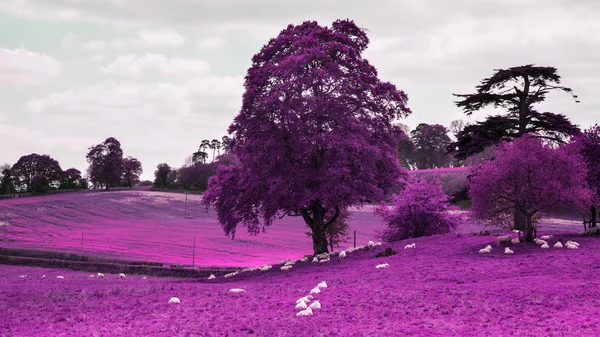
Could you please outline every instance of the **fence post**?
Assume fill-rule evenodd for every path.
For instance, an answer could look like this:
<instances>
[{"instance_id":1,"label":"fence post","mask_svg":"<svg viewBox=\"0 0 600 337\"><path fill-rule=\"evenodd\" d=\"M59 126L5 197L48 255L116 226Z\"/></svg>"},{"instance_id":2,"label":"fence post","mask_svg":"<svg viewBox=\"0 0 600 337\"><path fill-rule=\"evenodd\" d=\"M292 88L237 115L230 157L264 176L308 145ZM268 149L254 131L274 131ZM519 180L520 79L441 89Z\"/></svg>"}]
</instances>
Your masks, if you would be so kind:
<instances>
[{"instance_id":1,"label":"fence post","mask_svg":"<svg viewBox=\"0 0 600 337\"><path fill-rule=\"evenodd\" d=\"M192 265L194 268L195 264L195 245L196 239L194 236L193 245L193 256Z\"/></svg>"},{"instance_id":2,"label":"fence post","mask_svg":"<svg viewBox=\"0 0 600 337\"><path fill-rule=\"evenodd\" d=\"M354 248L356 248L356 230L354 230Z\"/></svg>"}]
</instances>

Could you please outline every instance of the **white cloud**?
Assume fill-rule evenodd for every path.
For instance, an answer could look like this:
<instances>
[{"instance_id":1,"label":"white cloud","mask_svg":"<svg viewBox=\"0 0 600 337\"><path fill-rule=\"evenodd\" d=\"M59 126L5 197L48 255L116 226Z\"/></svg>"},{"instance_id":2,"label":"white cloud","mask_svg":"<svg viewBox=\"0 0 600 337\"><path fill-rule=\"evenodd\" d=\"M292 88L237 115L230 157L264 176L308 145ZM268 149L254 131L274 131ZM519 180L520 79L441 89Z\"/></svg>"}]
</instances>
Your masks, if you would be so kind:
<instances>
[{"instance_id":1,"label":"white cloud","mask_svg":"<svg viewBox=\"0 0 600 337\"><path fill-rule=\"evenodd\" d=\"M91 57L91 61L96 64L99 64L103 62L105 58L105 56L101 54L98 54Z\"/></svg>"},{"instance_id":2,"label":"white cloud","mask_svg":"<svg viewBox=\"0 0 600 337\"><path fill-rule=\"evenodd\" d=\"M204 38L198 41L197 44L200 48L207 49L216 49L220 48L224 45L224 41L222 38L216 37L207 37L209 38Z\"/></svg>"},{"instance_id":3,"label":"white cloud","mask_svg":"<svg viewBox=\"0 0 600 337\"><path fill-rule=\"evenodd\" d=\"M41 84L50 78L56 76L61 72L62 68L61 64L55 59L47 55L34 52L20 48L15 50L5 49L0 49L0 87L17 87L32 86Z\"/></svg>"},{"instance_id":4,"label":"white cloud","mask_svg":"<svg viewBox=\"0 0 600 337\"><path fill-rule=\"evenodd\" d=\"M185 42L185 38L175 30L166 29L156 30L151 30L145 29L137 32L138 39L146 45L150 47L175 47L183 45Z\"/></svg>"},{"instance_id":5,"label":"white cloud","mask_svg":"<svg viewBox=\"0 0 600 337\"><path fill-rule=\"evenodd\" d=\"M176 76L186 77L206 73L210 70L209 64L203 60L197 59L169 58L162 54L152 54L148 53L142 56L132 54L120 55L117 59L107 66L100 69L100 71L106 74L119 75L124 75L136 77L144 77L153 75Z\"/></svg>"},{"instance_id":6,"label":"white cloud","mask_svg":"<svg viewBox=\"0 0 600 337\"><path fill-rule=\"evenodd\" d=\"M105 49L106 45L106 42L104 41L99 40L95 40L93 41L89 41L82 44L82 47L87 50L89 50L96 51Z\"/></svg>"},{"instance_id":7,"label":"white cloud","mask_svg":"<svg viewBox=\"0 0 600 337\"><path fill-rule=\"evenodd\" d=\"M72 49L77 41L79 36L73 33L66 33L61 40L61 47L64 49Z\"/></svg>"}]
</instances>

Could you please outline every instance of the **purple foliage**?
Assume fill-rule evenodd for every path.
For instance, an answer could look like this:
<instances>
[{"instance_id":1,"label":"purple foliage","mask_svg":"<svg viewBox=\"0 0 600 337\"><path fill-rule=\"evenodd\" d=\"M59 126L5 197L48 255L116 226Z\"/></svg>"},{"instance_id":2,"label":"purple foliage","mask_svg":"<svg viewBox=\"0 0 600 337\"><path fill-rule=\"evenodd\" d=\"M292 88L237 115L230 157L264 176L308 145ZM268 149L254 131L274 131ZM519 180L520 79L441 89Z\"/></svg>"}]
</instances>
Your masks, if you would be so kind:
<instances>
[{"instance_id":1,"label":"purple foliage","mask_svg":"<svg viewBox=\"0 0 600 337\"><path fill-rule=\"evenodd\" d=\"M595 191L598 198L600 198L600 125L597 124L587 129L580 134L572 138L572 144L577 147L578 151L583 157L587 165L588 171L586 178L589 186Z\"/></svg>"},{"instance_id":2,"label":"purple foliage","mask_svg":"<svg viewBox=\"0 0 600 337\"><path fill-rule=\"evenodd\" d=\"M460 215L449 213L450 207L448 202L448 198L444 192L437 178L429 182L422 178L418 179L411 179L402 192L394 197L391 208L384 204L376 209L376 215L381 216L388 227L381 234L382 239L388 242L392 242L405 239L447 233L456 229L460 223L462 219Z\"/></svg>"},{"instance_id":3,"label":"purple foliage","mask_svg":"<svg viewBox=\"0 0 600 337\"><path fill-rule=\"evenodd\" d=\"M521 210L527 216L526 240L532 240L536 224L543 217L545 212L556 210L574 210L584 212L592 201L592 193L585 181L587 170L582 158L577 152L566 146L555 149L530 135L526 135L518 139L499 145L494 160L485 162L476 170L471 178L469 194L472 200L472 214L474 218L489 220L500 225L511 226L515 209Z\"/></svg>"},{"instance_id":4,"label":"purple foliage","mask_svg":"<svg viewBox=\"0 0 600 337\"><path fill-rule=\"evenodd\" d=\"M204 200L206 204L215 206L227 234L235 234L235 228L240 223L257 234L262 224L269 226L277 216L284 214L302 216L313 232L313 246L315 253L327 252L325 230L338 215L340 209L370 201L383 200L397 185L403 171L397 161L397 150L400 131L392 123L398 118L407 116L411 112L406 106L407 96L390 83L380 81L375 68L361 56L369 42L364 31L351 21L338 19L331 27L318 26L317 22L305 22L299 26L290 25L275 38L271 39L253 58L245 80L242 109L230 127L232 151L240 159L240 165L235 167L219 167L216 177L211 178ZM337 215L325 223L325 215L333 209Z\"/></svg>"}]
</instances>

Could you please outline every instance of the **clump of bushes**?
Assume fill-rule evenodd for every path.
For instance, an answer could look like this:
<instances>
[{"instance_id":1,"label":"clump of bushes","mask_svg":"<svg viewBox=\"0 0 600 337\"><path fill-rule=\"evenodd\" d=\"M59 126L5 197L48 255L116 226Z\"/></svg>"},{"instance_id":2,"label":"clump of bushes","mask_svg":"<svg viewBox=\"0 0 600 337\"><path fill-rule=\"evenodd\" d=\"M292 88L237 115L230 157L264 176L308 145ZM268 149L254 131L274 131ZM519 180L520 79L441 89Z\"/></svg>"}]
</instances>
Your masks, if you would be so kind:
<instances>
[{"instance_id":1,"label":"clump of bushes","mask_svg":"<svg viewBox=\"0 0 600 337\"><path fill-rule=\"evenodd\" d=\"M415 238L425 236L448 233L456 229L464 217L458 214L453 214L449 213L450 207L447 197L443 190L439 180L435 179L429 182L423 179L411 179L408 183L403 191L396 195L392 201L391 208L384 204L375 210L375 214L383 218L387 228L380 233L381 239L388 242L393 242L410 238Z\"/></svg>"},{"instance_id":2,"label":"clump of bushes","mask_svg":"<svg viewBox=\"0 0 600 337\"><path fill-rule=\"evenodd\" d=\"M383 251L376 254L376 257L386 257L391 256L397 254L397 252L390 247L388 247Z\"/></svg>"}]
</instances>

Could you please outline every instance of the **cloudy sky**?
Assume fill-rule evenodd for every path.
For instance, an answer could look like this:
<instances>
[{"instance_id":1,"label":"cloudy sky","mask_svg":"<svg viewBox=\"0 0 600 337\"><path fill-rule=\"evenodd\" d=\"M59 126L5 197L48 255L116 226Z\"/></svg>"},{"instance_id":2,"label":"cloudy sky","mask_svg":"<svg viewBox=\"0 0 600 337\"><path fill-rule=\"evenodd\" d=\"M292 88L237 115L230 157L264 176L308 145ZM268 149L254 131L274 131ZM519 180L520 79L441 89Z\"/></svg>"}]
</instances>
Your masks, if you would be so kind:
<instances>
[{"instance_id":1,"label":"cloudy sky","mask_svg":"<svg viewBox=\"0 0 600 337\"><path fill-rule=\"evenodd\" d=\"M0 163L13 164L22 156L33 152L50 155L59 161L63 169L74 167L85 172L87 148L113 135L121 141L125 156L134 156L143 163L143 178L151 179L157 163L164 162L177 167L183 164L185 157L194 152L202 139L221 138L240 107L243 79L252 57L267 42L289 24L312 20L328 26L337 18L349 18L368 31L371 44L364 56L379 70L380 79L392 82L407 93L413 114L403 122L413 128L420 122L448 125L452 119L481 120L494 110L476 113L468 119L454 104L452 93L472 93L478 81L491 75L495 69L532 63L556 67L564 85L571 87L582 101L578 105L565 93L551 93L540 110L566 114L574 123L586 128L600 121L600 0L379 0L279 1L175 0L0 0Z\"/></svg>"}]
</instances>

